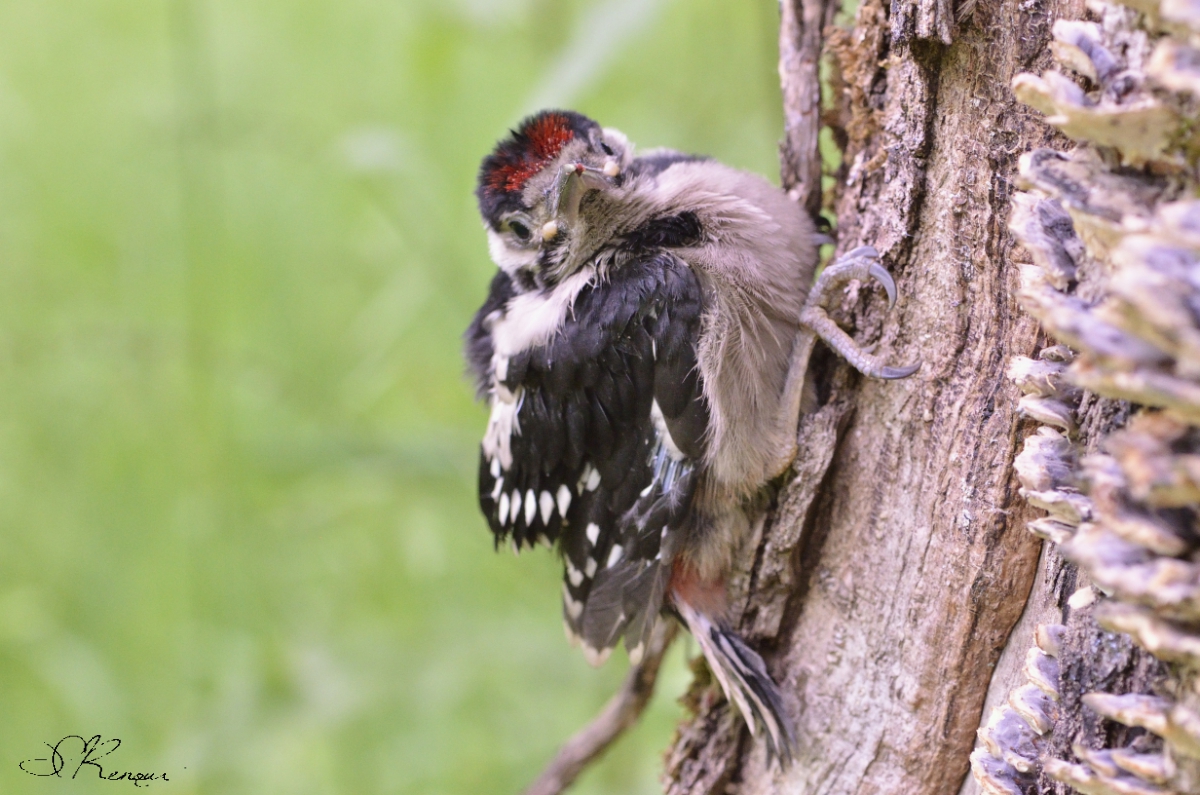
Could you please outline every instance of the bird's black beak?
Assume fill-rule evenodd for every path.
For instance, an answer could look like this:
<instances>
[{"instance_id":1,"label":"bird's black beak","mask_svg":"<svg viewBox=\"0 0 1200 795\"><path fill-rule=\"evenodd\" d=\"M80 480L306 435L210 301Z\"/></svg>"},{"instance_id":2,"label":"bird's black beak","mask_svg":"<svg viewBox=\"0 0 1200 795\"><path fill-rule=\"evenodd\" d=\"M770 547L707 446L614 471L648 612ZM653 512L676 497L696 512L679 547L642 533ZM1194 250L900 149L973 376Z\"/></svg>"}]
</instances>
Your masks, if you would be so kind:
<instances>
[{"instance_id":1,"label":"bird's black beak","mask_svg":"<svg viewBox=\"0 0 1200 795\"><path fill-rule=\"evenodd\" d=\"M577 221L579 205L584 194L590 190L608 190L615 186L620 170L615 161L609 160L602 169L580 163L567 163L562 165L551 189L550 204L554 209L552 218L544 226L542 230L543 238L548 240L556 236L561 229L571 227Z\"/></svg>"}]
</instances>

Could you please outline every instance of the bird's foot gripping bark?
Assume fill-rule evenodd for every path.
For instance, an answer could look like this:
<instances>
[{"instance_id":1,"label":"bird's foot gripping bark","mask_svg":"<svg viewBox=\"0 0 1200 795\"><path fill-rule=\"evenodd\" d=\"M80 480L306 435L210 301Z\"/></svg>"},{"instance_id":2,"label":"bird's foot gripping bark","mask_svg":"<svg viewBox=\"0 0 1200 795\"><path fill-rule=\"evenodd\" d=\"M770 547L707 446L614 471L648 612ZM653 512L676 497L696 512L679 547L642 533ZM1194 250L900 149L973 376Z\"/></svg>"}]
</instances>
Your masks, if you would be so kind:
<instances>
[{"instance_id":1,"label":"bird's foot gripping bark","mask_svg":"<svg viewBox=\"0 0 1200 795\"><path fill-rule=\"evenodd\" d=\"M881 284L888 296L889 309L896 301L895 282L879 260L879 254L873 247L864 246L853 250L825 268L811 289L801 314L801 324L818 336L849 363L865 375L885 379L905 378L919 369L920 363L899 367L887 366L876 357L867 353L827 315L823 302L828 296L852 280L866 281L870 277Z\"/></svg>"},{"instance_id":2,"label":"bird's foot gripping bark","mask_svg":"<svg viewBox=\"0 0 1200 795\"><path fill-rule=\"evenodd\" d=\"M778 422L780 445L775 467L770 471L773 477L783 473L792 464L797 450L796 435L807 368L815 340L818 336L858 370L868 376L887 379L908 377L920 367L920 363L901 367L886 366L881 360L865 351L829 317L823 306L824 300L839 288L853 280L874 279L882 285L889 298L889 307L895 303L896 289L894 281L879 261L879 254L873 247L865 246L853 250L825 268L810 290L800 317L801 327L794 343L791 363L780 408Z\"/></svg>"}]
</instances>

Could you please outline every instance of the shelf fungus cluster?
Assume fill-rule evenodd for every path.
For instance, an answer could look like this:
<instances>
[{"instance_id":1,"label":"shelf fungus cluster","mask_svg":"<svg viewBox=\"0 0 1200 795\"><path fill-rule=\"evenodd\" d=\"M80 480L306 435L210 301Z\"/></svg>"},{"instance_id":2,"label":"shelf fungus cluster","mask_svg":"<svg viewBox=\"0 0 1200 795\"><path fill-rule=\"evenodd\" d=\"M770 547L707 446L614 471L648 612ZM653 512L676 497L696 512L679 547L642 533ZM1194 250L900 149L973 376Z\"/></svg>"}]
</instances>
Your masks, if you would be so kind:
<instances>
[{"instance_id":1,"label":"shelf fungus cluster","mask_svg":"<svg viewBox=\"0 0 1200 795\"><path fill-rule=\"evenodd\" d=\"M1062 623L1041 626L1025 663L1024 682L981 725L971 768L983 792L1013 794L1076 791L1090 795L1143 795L1200 792L1200 211L1196 130L1200 104L1200 3L1189 0L1131 0L1128 7L1092 0L1088 20L1056 22L1052 52L1060 69L1014 79L1015 94L1078 144L1072 151L1037 150L1023 155L1010 225L1029 257L1020 267L1021 301L1052 340L1036 357L1012 360L1008 373L1021 390L1020 412L1041 425L1028 439L1015 465L1025 500L1047 513L1027 528L1053 545L1078 589L1061 605ZM1139 667L1139 676L1109 676L1113 656L1122 655L1124 668Z\"/></svg>"}]
</instances>

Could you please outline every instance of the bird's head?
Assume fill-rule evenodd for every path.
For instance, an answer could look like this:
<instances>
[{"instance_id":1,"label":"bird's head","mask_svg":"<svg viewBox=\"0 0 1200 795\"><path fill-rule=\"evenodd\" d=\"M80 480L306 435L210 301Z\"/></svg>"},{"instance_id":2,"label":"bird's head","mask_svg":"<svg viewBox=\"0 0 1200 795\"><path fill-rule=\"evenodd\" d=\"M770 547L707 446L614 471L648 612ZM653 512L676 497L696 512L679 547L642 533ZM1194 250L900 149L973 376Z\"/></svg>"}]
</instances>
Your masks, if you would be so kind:
<instances>
[{"instance_id":1,"label":"bird's head","mask_svg":"<svg viewBox=\"0 0 1200 795\"><path fill-rule=\"evenodd\" d=\"M526 119L482 161L476 194L489 238L489 250L496 263L511 276L520 290L552 285L577 270L584 258L595 251L594 238L603 225L597 224L606 203L597 199L610 197L622 188L624 170L633 158L629 143L619 131L602 128L590 119L572 111L546 110Z\"/></svg>"}]
</instances>

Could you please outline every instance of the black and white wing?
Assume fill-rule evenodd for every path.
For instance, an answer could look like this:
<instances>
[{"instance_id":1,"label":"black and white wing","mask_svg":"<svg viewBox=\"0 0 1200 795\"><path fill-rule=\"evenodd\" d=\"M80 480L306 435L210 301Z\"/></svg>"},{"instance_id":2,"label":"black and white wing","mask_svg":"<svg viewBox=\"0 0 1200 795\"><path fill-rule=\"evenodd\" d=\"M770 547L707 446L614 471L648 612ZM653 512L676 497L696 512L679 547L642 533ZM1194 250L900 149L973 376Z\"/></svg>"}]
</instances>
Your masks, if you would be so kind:
<instances>
[{"instance_id":1,"label":"black and white wing","mask_svg":"<svg viewBox=\"0 0 1200 795\"><path fill-rule=\"evenodd\" d=\"M603 659L622 636L636 659L659 611L670 570L671 533L686 522L702 456L707 416L696 361L695 345L701 322L702 287L690 266L668 251L650 248L639 260L620 264L581 288L550 338L506 359L497 374L489 329L504 321L514 288L501 273L467 335L468 356L483 388L489 389L492 415L480 465L480 505L498 542L510 538L517 547L541 540L558 543L564 562L564 617L571 635L581 640L593 663Z\"/></svg>"}]
</instances>

